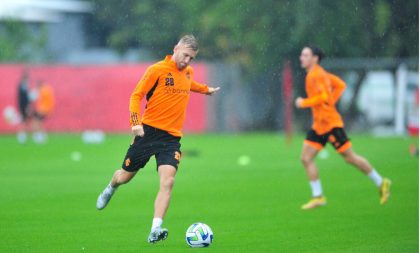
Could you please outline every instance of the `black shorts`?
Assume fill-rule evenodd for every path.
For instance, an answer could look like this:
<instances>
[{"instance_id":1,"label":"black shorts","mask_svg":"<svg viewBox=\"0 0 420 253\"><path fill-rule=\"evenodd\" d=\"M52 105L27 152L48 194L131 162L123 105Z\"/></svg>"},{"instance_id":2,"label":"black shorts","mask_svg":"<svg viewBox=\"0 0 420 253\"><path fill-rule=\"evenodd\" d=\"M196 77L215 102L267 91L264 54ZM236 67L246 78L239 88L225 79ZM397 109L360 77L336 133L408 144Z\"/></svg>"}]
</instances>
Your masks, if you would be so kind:
<instances>
[{"instance_id":1,"label":"black shorts","mask_svg":"<svg viewBox=\"0 0 420 253\"><path fill-rule=\"evenodd\" d=\"M43 114L37 111L36 110L33 114L33 116L34 118L39 120L40 121L44 121L46 119L47 115L45 114Z\"/></svg>"},{"instance_id":2,"label":"black shorts","mask_svg":"<svg viewBox=\"0 0 420 253\"><path fill-rule=\"evenodd\" d=\"M29 112L29 103L28 105L24 106L26 105L20 105L19 107L19 111L23 121L26 122L30 117L31 116Z\"/></svg>"},{"instance_id":3,"label":"black shorts","mask_svg":"<svg viewBox=\"0 0 420 253\"><path fill-rule=\"evenodd\" d=\"M338 152L343 152L347 150L351 147L351 143L346 134L343 128L334 128L330 131L322 135L318 135L312 128L307 134L307 136L304 142L318 150L320 150L325 146L327 142L331 143Z\"/></svg>"},{"instance_id":4,"label":"black shorts","mask_svg":"<svg viewBox=\"0 0 420 253\"><path fill-rule=\"evenodd\" d=\"M136 136L133 142L130 146L124 159L122 167L125 171L133 172L137 171L145 166L149 160L151 156L155 156L157 165L157 168L162 165L171 165L177 169L181 158L180 143L180 137L175 137L167 132L147 125L143 125L144 131L144 137Z\"/></svg>"}]
</instances>

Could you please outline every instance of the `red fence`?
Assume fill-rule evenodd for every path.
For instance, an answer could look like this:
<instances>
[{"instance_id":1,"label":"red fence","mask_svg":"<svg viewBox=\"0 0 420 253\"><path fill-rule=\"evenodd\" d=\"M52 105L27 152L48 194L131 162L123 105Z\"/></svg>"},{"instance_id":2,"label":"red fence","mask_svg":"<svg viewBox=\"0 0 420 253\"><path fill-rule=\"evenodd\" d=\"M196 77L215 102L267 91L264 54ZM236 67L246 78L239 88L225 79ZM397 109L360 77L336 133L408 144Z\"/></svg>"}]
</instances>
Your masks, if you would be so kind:
<instances>
[{"instance_id":1,"label":"red fence","mask_svg":"<svg viewBox=\"0 0 420 253\"><path fill-rule=\"evenodd\" d=\"M72 132L90 129L98 129L110 132L123 132L130 131L128 105L130 95L149 64L139 64L135 65L76 66L61 65L55 66L31 66L29 71L30 77L30 87L33 88L38 80L42 80L51 85L54 90L56 105L53 113L46 122L46 128L53 131L66 132ZM7 105L17 107L17 86L25 66L19 65L0 65L0 107L1 113ZM188 132L202 132L206 130L207 123L206 118L206 99L203 95L191 93L189 107L187 111L187 119L183 129ZM206 84L207 78L207 67L203 64L194 64L195 80ZM16 131L16 127L10 125L2 118L0 122L0 133L12 132Z\"/></svg>"}]
</instances>

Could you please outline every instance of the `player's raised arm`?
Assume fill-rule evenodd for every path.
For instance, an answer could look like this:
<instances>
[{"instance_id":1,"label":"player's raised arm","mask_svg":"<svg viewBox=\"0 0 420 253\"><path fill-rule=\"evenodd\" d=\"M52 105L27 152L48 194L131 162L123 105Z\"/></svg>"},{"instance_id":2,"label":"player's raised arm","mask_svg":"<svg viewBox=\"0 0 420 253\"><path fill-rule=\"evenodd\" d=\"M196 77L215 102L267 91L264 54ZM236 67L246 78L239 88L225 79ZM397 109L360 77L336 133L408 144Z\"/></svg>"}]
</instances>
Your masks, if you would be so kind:
<instances>
[{"instance_id":1,"label":"player's raised arm","mask_svg":"<svg viewBox=\"0 0 420 253\"><path fill-rule=\"evenodd\" d=\"M143 136L144 134L140 121L141 115L141 101L144 96L151 90L153 86L158 80L158 75L157 71L152 68L148 68L142 78L138 83L130 98L129 108L130 114L130 123L132 127L133 134Z\"/></svg>"},{"instance_id":2,"label":"player's raised arm","mask_svg":"<svg viewBox=\"0 0 420 253\"><path fill-rule=\"evenodd\" d=\"M340 98L346 88L346 84L345 83L342 79L337 76L333 74L330 73L328 74L332 88L332 95L331 93L332 99L335 105Z\"/></svg>"}]
</instances>

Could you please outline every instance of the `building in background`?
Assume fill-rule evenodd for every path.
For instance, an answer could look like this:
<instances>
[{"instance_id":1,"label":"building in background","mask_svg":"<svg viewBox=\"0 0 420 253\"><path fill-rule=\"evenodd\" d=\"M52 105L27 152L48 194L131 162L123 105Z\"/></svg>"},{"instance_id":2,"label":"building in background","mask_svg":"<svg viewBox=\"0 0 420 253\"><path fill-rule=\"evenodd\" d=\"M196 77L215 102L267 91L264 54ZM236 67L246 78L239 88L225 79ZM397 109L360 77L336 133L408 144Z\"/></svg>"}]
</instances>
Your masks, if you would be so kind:
<instances>
[{"instance_id":1,"label":"building in background","mask_svg":"<svg viewBox=\"0 0 420 253\"><path fill-rule=\"evenodd\" d=\"M132 49L122 54L112 49L104 47L96 47L95 43L97 34L89 33L86 28L89 24L89 20L94 10L93 4L87 1L71 0L58 0L50 1L28 0L16 0L12 1L0 0L0 27L2 22L11 20L25 22L32 35L45 43L43 50L31 51L29 62L47 62L77 64L105 64L125 62L135 62L149 60L153 60L148 50L140 49Z\"/></svg>"},{"instance_id":2,"label":"building in background","mask_svg":"<svg viewBox=\"0 0 420 253\"><path fill-rule=\"evenodd\" d=\"M91 4L85 1L65 0L47 1L25 0L18 0L12 1L0 0L0 20L5 21L11 20L25 22L34 37L44 36L45 44L44 52L38 53L34 52L30 60L39 62L48 61L65 61L71 51L82 51L86 49L87 41L87 37L84 31L84 28L87 17L91 13L93 9Z\"/></svg>"}]
</instances>

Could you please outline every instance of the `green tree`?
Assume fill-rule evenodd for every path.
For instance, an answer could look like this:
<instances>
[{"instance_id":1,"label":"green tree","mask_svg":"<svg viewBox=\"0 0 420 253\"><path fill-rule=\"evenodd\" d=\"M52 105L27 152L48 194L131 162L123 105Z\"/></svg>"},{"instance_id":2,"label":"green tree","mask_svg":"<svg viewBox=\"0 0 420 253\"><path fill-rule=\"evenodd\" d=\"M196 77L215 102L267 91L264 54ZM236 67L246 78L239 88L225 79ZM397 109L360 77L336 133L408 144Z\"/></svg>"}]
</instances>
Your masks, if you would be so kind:
<instances>
[{"instance_id":1,"label":"green tree","mask_svg":"<svg viewBox=\"0 0 420 253\"><path fill-rule=\"evenodd\" d=\"M244 0L201 0L189 1L167 0L145 0L141 1L131 0L94 0L96 8L92 28L102 34L102 43L123 51L131 47L143 47L151 49L159 57L169 51L180 35L193 32L202 41L200 57L211 60L219 59L236 62L258 72L271 67L274 62L281 62L281 58L295 57L302 46L307 43L315 43L323 47L331 57L415 57L418 53L418 2L414 0L407 1L387 0L362 0L342 1L320 0L266 0L262 1Z\"/></svg>"},{"instance_id":2,"label":"green tree","mask_svg":"<svg viewBox=\"0 0 420 253\"><path fill-rule=\"evenodd\" d=\"M136 0L94 0L96 10L92 24L88 29L97 34L102 40L102 44L113 47L121 52L130 48L143 47L150 49L156 56L168 53L168 46L173 46L179 36L184 31L183 22L187 17L183 15L186 13L183 8L180 8L180 4L185 1L155 0L138 1Z\"/></svg>"},{"instance_id":3,"label":"green tree","mask_svg":"<svg viewBox=\"0 0 420 253\"><path fill-rule=\"evenodd\" d=\"M29 30L27 24L17 21L11 20L8 20L0 22L0 61L5 62L19 62L31 60L38 50L44 48L46 42L43 34L36 36Z\"/></svg>"}]
</instances>

